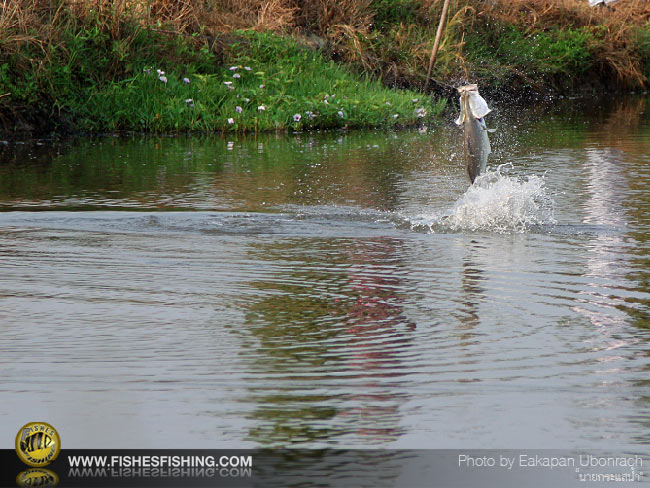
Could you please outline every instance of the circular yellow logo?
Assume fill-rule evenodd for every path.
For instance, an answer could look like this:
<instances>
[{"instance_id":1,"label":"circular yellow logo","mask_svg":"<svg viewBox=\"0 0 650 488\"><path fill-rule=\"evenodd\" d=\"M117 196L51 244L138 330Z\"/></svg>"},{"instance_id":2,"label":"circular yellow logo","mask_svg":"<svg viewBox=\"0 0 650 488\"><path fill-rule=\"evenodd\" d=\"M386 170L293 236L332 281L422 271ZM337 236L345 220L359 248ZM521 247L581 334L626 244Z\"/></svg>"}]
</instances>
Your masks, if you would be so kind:
<instances>
[{"instance_id":1,"label":"circular yellow logo","mask_svg":"<svg viewBox=\"0 0 650 488\"><path fill-rule=\"evenodd\" d=\"M56 430L50 425L44 422L30 422L22 427L17 433L15 441L15 447L18 457L26 464L33 467L42 467L48 465L57 458L61 448L61 443L60 438Z\"/></svg>"}]
</instances>

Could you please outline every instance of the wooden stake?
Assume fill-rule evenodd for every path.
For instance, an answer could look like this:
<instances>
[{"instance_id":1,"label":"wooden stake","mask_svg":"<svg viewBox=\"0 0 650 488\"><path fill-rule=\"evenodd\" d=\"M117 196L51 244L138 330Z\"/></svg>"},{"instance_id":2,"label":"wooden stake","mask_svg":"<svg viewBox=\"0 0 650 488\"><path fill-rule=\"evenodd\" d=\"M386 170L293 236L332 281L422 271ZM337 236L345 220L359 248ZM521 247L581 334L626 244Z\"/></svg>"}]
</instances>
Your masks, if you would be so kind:
<instances>
[{"instance_id":1,"label":"wooden stake","mask_svg":"<svg viewBox=\"0 0 650 488\"><path fill-rule=\"evenodd\" d=\"M424 89L426 92L430 79L432 70L435 60L439 46L440 41L446 18L449 2L449 0L444 0L441 17L439 23L435 39L430 58Z\"/></svg>"}]
</instances>

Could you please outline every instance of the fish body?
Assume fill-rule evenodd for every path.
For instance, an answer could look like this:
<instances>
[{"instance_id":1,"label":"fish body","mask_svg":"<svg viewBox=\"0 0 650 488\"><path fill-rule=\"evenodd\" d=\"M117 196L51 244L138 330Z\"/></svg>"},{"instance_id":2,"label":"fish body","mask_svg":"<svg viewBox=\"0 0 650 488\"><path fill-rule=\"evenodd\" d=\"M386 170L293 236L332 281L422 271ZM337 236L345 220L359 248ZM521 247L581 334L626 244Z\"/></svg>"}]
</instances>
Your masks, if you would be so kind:
<instances>
[{"instance_id":1,"label":"fish body","mask_svg":"<svg viewBox=\"0 0 650 488\"><path fill-rule=\"evenodd\" d=\"M467 170L470 181L473 184L475 180L486 168L488 156L491 151L488 135L488 131L484 118L490 111L484 99L480 96L476 85L468 85L459 88L461 113L455 124L463 126L464 140L464 156Z\"/></svg>"}]
</instances>

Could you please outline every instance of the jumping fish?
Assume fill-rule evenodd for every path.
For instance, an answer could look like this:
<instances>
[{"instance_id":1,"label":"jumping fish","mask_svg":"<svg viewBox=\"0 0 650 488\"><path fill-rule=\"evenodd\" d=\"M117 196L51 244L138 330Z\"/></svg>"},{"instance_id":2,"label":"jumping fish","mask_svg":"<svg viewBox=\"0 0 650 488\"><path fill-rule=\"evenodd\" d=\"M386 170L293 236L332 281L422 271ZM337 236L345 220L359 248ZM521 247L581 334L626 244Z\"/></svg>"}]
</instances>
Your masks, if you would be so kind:
<instances>
[{"instance_id":1,"label":"jumping fish","mask_svg":"<svg viewBox=\"0 0 650 488\"><path fill-rule=\"evenodd\" d=\"M487 129L484 119L484 117L492 110L488 108L486 101L479 95L477 84L463 86L458 88L460 95L460 106L461 110L458 118L455 122L464 129L464 152L465 160L470 181L473 184L477 176L485 171L488 157L491 151L488 135L488 133L494 131Z\"/></svg>"}]
</instances>

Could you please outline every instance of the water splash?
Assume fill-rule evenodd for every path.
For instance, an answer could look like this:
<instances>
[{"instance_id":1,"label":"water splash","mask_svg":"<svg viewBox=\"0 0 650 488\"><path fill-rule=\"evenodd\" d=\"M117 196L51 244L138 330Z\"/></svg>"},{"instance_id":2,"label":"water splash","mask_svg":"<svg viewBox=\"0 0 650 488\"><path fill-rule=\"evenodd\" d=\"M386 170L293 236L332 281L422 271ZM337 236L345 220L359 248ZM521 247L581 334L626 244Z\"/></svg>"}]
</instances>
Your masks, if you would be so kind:
<instances>
[{"instance_id":1,"label":"water splash","mask_svg":"<svg viewBox=\"0 0 650 488\"><path fill-rule=\"evenodd\" d=\"M557 224L554 217L554 201L546 191L544 177L534 175L524 176L511 176L507 174L513 165L507 164L487 171L476 179L474 183L455 203L452 208L430 215L410 219L412 230L425 230L432 232L484 231L501 233L526 232L537 226Z\"/></svg>"}]
</instances>

